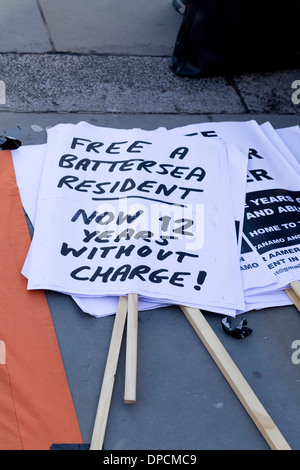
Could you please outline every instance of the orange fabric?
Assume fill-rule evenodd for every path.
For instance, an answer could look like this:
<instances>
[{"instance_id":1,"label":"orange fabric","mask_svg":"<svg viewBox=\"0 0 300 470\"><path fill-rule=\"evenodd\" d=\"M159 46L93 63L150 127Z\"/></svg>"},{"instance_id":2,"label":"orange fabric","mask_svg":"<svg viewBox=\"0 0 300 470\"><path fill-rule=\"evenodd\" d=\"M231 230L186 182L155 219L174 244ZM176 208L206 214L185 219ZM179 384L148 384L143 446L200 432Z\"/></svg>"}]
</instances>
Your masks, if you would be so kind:
<instances>
[{"instance_id":1,"label":"orange fabric","mask_svg":"<svg viewBox=\"0 0 300 470\"><path fill-rule=\"evenodd\" d=\"M0 218L1 224L0 239L0 339L6 344L6 364L0 364L0 450L8 449L41 450L48 450L53 443L83 443L59 348L50 312L44 291L27 291L27 280L22 276L21 271L30 243L30 237L16 182L12 159L10 151L0 151Z\"/></svg>"},{"instance_id":2,"label":"orange fabric","mask_svg":"<svg viewBox=\"0 0 300 470\"><path fill-rule=\"evenodd\" d=\"M0 450L22 450L23 448L22 441L19 430L15 410L13 397L12 395L10 379L8 370L7 365L2 365L1 363L0 368L0 414L1 418L0 437Z\"/></svg>"}]
</instances>

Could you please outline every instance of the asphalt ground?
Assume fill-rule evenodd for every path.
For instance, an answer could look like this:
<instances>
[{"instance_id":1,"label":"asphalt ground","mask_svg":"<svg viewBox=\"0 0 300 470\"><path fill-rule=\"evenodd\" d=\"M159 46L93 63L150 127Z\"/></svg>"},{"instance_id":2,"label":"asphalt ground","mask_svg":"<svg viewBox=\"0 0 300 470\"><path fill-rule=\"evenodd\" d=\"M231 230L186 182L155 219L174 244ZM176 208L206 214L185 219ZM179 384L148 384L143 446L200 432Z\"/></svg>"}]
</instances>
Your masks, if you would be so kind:
<instances>
[{"instance_id":1,"label":"asphalt ground","mask_svg":"<svg viewBox=\"0 0 300 470\"><path fill-rule=\"evenodd\" d=\"M20 138L23 144L36 144L46 142L46 128L61 123L86 121L99 126L154 129L160 126L171 128L193 123L229 120L241 121L254 119L261 123L269 120L274 127L300 125L300 104L292 102L293 82L300 79L300 69L199 79L178 78L170 69L170 59L182 17L173 7L170 0L136 0L110 2L103 0L0 0L0 133ZM104 450L269 450L267 444L179 308L169 307L139 313L138 348L137 402L133 405L124 405L125 344L122 345L104 443ZM294 306L251 311L244 315L253 333L243 340L236 340L223 332L220 315L204 312L205 317L260 400L292 448L300 450L300 365L292 362L292 343L300 338L299 313ZM84 442L90 443L113 324L114 316L97 319L82 312L70 297L52 292L46 293Z\"/></svg>"}]
</instances>

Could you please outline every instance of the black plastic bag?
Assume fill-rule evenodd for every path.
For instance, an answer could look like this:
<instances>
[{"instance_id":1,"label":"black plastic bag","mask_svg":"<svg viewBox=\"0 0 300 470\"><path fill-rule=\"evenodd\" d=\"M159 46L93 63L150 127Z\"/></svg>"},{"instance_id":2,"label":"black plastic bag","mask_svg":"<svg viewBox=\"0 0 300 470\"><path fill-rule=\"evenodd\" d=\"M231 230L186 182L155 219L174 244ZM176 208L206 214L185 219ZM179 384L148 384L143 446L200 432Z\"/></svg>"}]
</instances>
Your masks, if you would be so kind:
<instances>
[{"instance_id":1,"label":"black plastic bag","mask_svg":"<svg viewBox=\"0 0 300 470\"><path fill-rule=\"evenodd\" d=\"M222 319L221 323L223 328L226 333L235 338L240 339L246 338L248 336L252 333L252 329L246 326L247 322L243 317L239 324L235 327L232 326L231 320L227 317L223 319Z\"/></svg>"},{"instance_id":2,"label":"black plastic bag","mask_svg":"<svg viewBox=\"0 0 300 470\"><path fill-rule=\"evenodd\" d=\"M0 150L14 150L20 147L21 145L21 141L17 139L5 136L0 136Z\"/></svg>"},{"instance_id":3,"label":"black plastic bag","mask_svg":"<svg viewBox=\"0 0 300 470\"><path fill-rule=\"evenodd\" d=\"M171 68L178 76L196 77L253 72L260 72L277 69L298 68L300 63L299 28L300 0L289 0L283 1L275 0L271 2L254 0L247 2L235 0L189 0L177 38L172 57Z\"/></svg>"}]
</instances>

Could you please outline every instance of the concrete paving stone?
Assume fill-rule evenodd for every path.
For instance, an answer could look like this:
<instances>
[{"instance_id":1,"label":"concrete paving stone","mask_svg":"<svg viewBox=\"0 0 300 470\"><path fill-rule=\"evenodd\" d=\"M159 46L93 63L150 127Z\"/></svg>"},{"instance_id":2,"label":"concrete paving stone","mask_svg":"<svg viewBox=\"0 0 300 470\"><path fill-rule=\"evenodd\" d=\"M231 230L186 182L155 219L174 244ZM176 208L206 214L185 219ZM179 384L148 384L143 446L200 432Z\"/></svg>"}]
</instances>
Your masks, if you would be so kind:
<instances>
[{"instance_id":1,"label":"concrete paving stone","mask_svg":"<svg viewBox=\"0 0 300 470\"><path fill-rule=\"evenodd\" d=\"M149 113L243 113L244 108L233 86L222 77L210 78L198 80L177 77L170 69L170 59L157 57L138 57L55 54L0 54L0 79L6 83L6 103L0 106L0 110L35 112L92 112Z\"/></svg>"},{"instance_id":2,"label":"concrete paving stone","mask_svg":"<svg viewBox=\"0 0 300 470\"><path fill-rule=\"evenodd\" d=\"M279 113L283 113L300 114L300 105L293 103L292 97L295 90L291 87L294 81L300 80L300 70L282 70L284 71L267 72L259 74L248 74L235 77L234 81L243 98L249 112L270 113L274 114Z\"/></svg>"},{"instance_id":3,"label":"concrete paving stone","mask_svg":"<svg viewBox=\"0 0 300 470\"><path fill-rule=\"evenodd\" d=\"M48 34L47 26L45 25L40 13L36 0L0 0L0 52L49 52L52 48Z\"/></svg>"},{"instance_id":4,"label":"concrete paving stone","mask_svg":"<svg viewBox=\"0 0 300 470\"><path fill-rule=\"evenodd\" d=\"M170 55L174 47L178 30L183 17L174 8L171 0L120 0L63 0L39 0L56 51L89 53L93 52L113 54L144 55Z\"/></svg>"}]
</instances>

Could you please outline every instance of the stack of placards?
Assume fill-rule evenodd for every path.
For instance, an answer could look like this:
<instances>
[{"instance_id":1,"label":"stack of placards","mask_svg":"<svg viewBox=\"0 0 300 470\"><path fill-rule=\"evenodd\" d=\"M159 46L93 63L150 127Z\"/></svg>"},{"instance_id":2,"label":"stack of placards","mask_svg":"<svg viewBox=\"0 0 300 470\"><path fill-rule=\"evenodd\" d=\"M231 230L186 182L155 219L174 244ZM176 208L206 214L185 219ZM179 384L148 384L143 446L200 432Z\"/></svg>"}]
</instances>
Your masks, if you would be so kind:
<instances>
[{"instance_id":1,"label":"stack of placards","mask_svg":"<svg viewBox=\"0 0 300 470\"><path fill-rule=\"evenodd\" d=\"M35 150L43 150L43 155L33 157L32 146L28 150L32 158L43 160L38 187L37 203L33 211L34 237L22 272L28 279L28 289L49 289L71 295L84 310L97 316L114 312L118 296L133 293L139 294L139 309L163 305L182 304L233 316L245 307L243 287L239 264L239 250L236 233L237 217L242 222L247 166L247 159L237 148L228 146L218 139L208 140L201 136L192 138L162 129L152 131L100 128L83 122L76 125L62 124L49 130L47 144ZM235 169L238 162L241 166L240 177L234 185L230 179L231 166ZM16 168L25 162L23 147L13 155ZM236 186L242 186L241 197L236 199ZM26 173L18 171L23 179Z\"/></svg>"},{"instance_id":2,"label":"stack of placards","mask_svg":"<svg viewBox=\"0 0 300 470\"><path fill-rule=\"evenodd\" d=\"M209 135L221 138L227 143L232 143L240 147L243 153L248 153L248 169L243 230L243 240L241 254L241 269L243 280L246 309L249 310L281 305L287 305L291 303L286 291L292 283L300 279L300 230L299 151L300 135L298 126L276 131L268 121L260 126L254 121L246 122L222 122L210 124L200 124L174 130L192 136L202 133L208 135L207 130L210 129ZM298 160L296 156L298 151Z\"/></svg>"},{"instance_id":3,"label":"stack of placards","mask_svg":"<svg viewBox=\"0 0 300 470\"><path fill-rule=\"evenodd\" d=\"M136 292L139 296L139 310L181 304L231 316L250 310L293 303L286 291L292 282L300 279L300 231L299 150L300 132L298 126L275 130L269 122L262 125L252 120L244 122L220 122L195 124L169 130L161 128L150 131L138 129L119 129L94 126L84 122L77 124L61 124L49 129L46 144L20 147L12 152L16 175L24 208L34 226L34 237L22 272L28 279L28 289L49 289L71 295L83 311L97 317L115 313L120 295Z\"/></svg>"}]
</instances>

